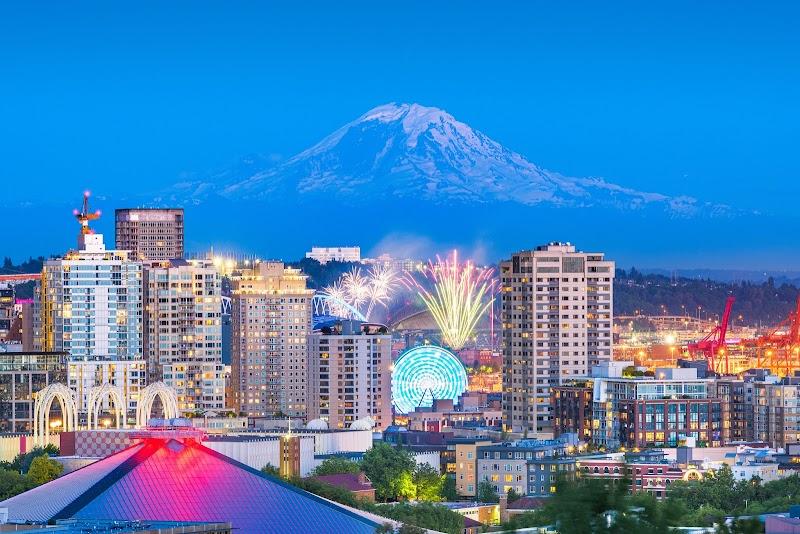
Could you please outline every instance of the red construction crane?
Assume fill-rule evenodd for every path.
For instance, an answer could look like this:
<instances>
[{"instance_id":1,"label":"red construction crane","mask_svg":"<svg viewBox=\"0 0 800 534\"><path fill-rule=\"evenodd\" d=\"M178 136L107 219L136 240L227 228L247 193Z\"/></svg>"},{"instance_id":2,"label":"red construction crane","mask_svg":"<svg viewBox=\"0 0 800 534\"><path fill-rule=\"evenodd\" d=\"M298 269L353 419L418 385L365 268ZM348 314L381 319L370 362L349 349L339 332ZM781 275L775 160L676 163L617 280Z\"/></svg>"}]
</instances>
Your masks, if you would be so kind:
<instances>
[{"instance_id":1,"label":"red construction crane","mask_svg":"<svg viewBox=\"0 0 800 534\"><path fill-rule=\"evenodd\" d=\"M744 343L749 346L755 346L758 351L758 367L768 366L773 372L779 373L782 369L788 376L792 369L800 368L800 295L798 295L795 308L787 317L768 332L752 340L748 340Z\"/></svg>"},{"instance_id":2,"label":"red construction crane","mask_svg":"<svg viewBox=\"0 0 800 534\"><path fill-rule=\"evenodd\" d=\"M715 359L718 356L724 356L725 366L725 374L729 373L729 363L728 356L725 346L725 339L733 304L736 298L732 295L727 298L724 311L720 323L712 331L699 341L687 344L687 349L694 359L704 358L708 361L709 368L712 372L716 372Z\"/></svg>"}]
</instances>

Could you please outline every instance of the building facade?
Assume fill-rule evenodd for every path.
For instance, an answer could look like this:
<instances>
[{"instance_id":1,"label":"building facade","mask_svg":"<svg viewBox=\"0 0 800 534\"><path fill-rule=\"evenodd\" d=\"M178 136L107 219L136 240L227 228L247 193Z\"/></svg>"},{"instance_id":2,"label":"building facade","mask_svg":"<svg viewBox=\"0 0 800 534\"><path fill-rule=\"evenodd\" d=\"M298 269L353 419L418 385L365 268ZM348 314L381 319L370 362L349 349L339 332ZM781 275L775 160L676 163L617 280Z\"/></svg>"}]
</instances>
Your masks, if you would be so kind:
<instances>
[{"instance_id":1,"label":"building facade","mask_svg":"<svg viewBox=\"0 0 800 534\"><path fill-rule=\"evenodd\" d=\"M308 419L322 419L328 422L329 428L347 428L355 421L369 417L375 421L376 428L382 430L392 423L391 398L391 337L384 326L351 321L341 321L330 327L311 333L308 337Z\"/></svg>"},{"instance_id":2,"label":"building facade","mask_svg":"<svg viewBox=\"0 0 800 534\"><path fill-rule=\"evenodd\" d=\"M593 382L586 380L551 388L551 403L553 407L553 429L555 437L568 433L576 433L581 441L592 442L593 424Z\"/></svg>"},{"instance_id":3,"label":"building facade","mask_svg":"<svg viewBox=\"0 0 800 534\"><path fill-rule=\"evenodd\" d=\"M63 352L57 353L31 352L0 352L0 432L33 432L33 417L34 395L51 383L64 383L66 379L66 368L67 354Z\"/></svg>"},{"instance_id":4,"label":"building facade","mask_svg":"<svg viewBox=\"0 0 800 534\"><path fill-rule=\"evenodd\" d=\"M15 296L13 287L0 287L0 343L11 341L14 337L15 332L13 330L18 314L15 310Z\"/></svg>"},{"instance_id":5,"label":"building facade","mask_svg":"<svg viewBox=\"0 0 800 534\"><path fill-rule=\"evenodd\" d=\"M714 398L713 379L697 379L697 369L657 368L654 377L599 376L594 378L593 403L593 441L596 445L611 448L621 447L636 448L676 446L685 438L694 438L699 446L720 446L722 442L721 399Z\"/></svg>"},{"instance_id":6,"label":"building facade","mask_svg":"<svg viewBox=\"0 0 800 534\"><path fill-rule=\"evenodd\" d=\"M278 261L264 261L234 272L232 276L232 385L235 411L250 416L263 416L280 414L305 418L307 389L307 336L311 329L313 291L306 288L306 277L300 270L288 267Z\"/></svg>"},{"instance_id":7,"label":"building facade","mask_svg":"<svg viewBox=\"0 0 800 534\"><path fill-rule=\"evenodd\" d=\"M141 260L170 260L184 257L184 212L183 208L155 209L138 208L140 209L117 209L115 213L115 224L116 248L120 250L128 250L132 252L132 257Z\"/></svg>"},{"instance_id":8,"label":"building facade","mask_svg":"<svg viewBox=\"0 0 800 534\"><path fill-rule=\"evenodd\" d=\"M582 477L616 481L628 480L630 492L648 492L658 499L666 497L672 483L683 480L697 480L702 478L702 473L693 468L682 468L675 463L665 460L663 453L655 450L642 455L627 455L623 457L578 460L577 465L578 475Z\"/></svg>"},{"instance_id":9,"label":"building facade","mask_svg":"<svg viewBox=\"0 0 800 534\"><path fill-rule=\"evenodd\" d=\"M778 378L773 376L766 380L753 382L753 428L755 440L762 441L776 448L786 448L787 444L800 442L800 384L794 383L793 379L784 379L779 382L773 382Z\"/></svg>"},{"instance_id":10,"label":"building facade","mask_svg":"<svg viewBox=\"0 0 800 534\"><path fill-rule=\"evenodd\" d=\"M311 251L306 253L306 258L315 260L322 264L332 261L345 262L361 262L361 254L360 247L318 247L314 246Z\"/></svg>"},{"instance_id":11,"label":"building facade","mask_svg":"<svg viewBox=\"0 0 800 534\"><path fill-rule=\"evenodd\" d=\"M106 250L102 234L86 233L80 236L78 250L67 253L63 258L46 260L44 264L40 292L42 350L50 352L68 352L72 358L88 358L105 357L114 360L137 359L142 357L142 264L130 258L126 250Z\"/></svg>"},{"instance_id":12,"label":"building facade","mask_svg":"<svg viewBox=\"0 0 800 534\"><path fill-rule=\"evenodd\" d=\"M504 395L503 406L506 429L517 432L530 432L546 435L552 432L552 408L550 404L550 388L576 377L588 375L592 366L612 358L613 292L614 262L605 260L603 253L580 253L571 244L551 243L532 250L519 252L500 264Z\"/></svg>"},{"instance_id":13,"label":"building facade","mask_svg":"<svg viewBox=\"0 0 800 534\"><path fill-rule=\"evenodd\" d=\"M132 418L135 412L139 397L139 393L147 384L147 378L146 361L142 359L134 360L112 360L105 358L88 358L84 359L70 359L67 364L67 385L75 392L76 404L82 418L86 416L90 391L93 387L107 384L120 388L127 402L126 411L127 417ZM102 409L107 411L110 407L110 399L107 397L102 400Z\"/></svg>"},{"instance_id":14,"label":"building facade","mask_svg":"<svg viewBox=\"0 0 800 534\"><path fill-rule=\"evenodd\" d=\"M225 409L225 380L222 360L221 277L209 260L166 260L148 263L144 270L144 353L147 361L149 382L162 381L175 390L181 413L204 412Z\"/></svg>"},{"instance_id":15,"label":"building facade","mask_svg":"<svg viewBox=\"0 0 800 534\"><path fill-rule=\"evenodd\" d=\"M487 446L491 445L491 441L486 439L478 439L454 438L455 458L455 475L456 491L460 496L469 497L476 497L478 480L477 471L478 447Z\"/></svg>"},{"instance_id":16,"label":"building facade","mask_svg":"<svg viewBox=\"0 0 800 534\"><path fill-rule=\"evenodd\" d=\"M723 444L738 442L747 442L755 440L754 426L754 393L755 387L753 381L727 377L720 377L714 381L715 392L714 396L720 399L721 407L722 433L722 440Z\"/></svg>"},{"instance_id":17,"label":"building facade","mask_svg":"<svg viewBox=\"0 0 800 534\"><path fill-rule=\"evenodd\" d=\"M515 443L506 443L477 447L477 473L479 482L488 481L498 495L504 495L513 489L517 493L533 497L545 497L554 494L556 490L556 483L560 476L569 479L575 477L575 458L563 455L567 446L562 442L530 440L522 440Z\"/></svg>"}]
</instances>

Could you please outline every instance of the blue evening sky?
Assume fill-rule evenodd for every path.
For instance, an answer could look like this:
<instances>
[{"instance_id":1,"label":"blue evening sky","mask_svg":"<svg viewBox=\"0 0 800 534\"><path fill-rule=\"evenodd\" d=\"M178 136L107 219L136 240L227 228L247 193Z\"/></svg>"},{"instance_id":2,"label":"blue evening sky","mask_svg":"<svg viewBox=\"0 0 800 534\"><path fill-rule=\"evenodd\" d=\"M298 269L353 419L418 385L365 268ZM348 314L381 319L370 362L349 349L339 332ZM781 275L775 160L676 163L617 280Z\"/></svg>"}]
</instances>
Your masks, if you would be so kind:
<instances>
[{"instance_id":1,"label":"blue evening sky","mask_svg":"<svg viewBox=\"0 0 800 534\"><path fill-rule=\"evenodd\" d=\"M62 201L90 186L100 196L163 189L187 176L226 166L247 153L292 155L374 106L391 101L414 102L440 107L544 167L574 176L598 176L637 189L679 194L790 218L791 224L763 231L785 235L784 247L797 249L797 219L793 219L800 190L800 164L797 148L800 113L800 4L796 2L319 2L65 2L35 3L19 1L0 4L0 171L5 203ZM30 245L19 243L19 253L31 253Z\"/></svg>"}]
</instances>

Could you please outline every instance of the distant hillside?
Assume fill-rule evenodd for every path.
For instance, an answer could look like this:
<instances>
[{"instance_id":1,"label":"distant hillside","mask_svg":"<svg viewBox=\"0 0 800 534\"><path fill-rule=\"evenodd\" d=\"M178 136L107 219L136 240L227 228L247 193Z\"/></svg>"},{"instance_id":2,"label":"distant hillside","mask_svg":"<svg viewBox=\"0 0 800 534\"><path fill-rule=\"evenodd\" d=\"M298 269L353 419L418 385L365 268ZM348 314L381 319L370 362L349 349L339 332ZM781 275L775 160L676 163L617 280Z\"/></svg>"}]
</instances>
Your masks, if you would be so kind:
<instances>
[{"instance_id":1,"label":"distant hillside","mask_svg":"<svg viewBox=\"0 0 800 534\"><path fill-rule=\"evenodd\" d=\"M645 315L659 315L665 313L671 315L689 314L696 316L700 305L700 317L712 318L722 313L727 296L733 294L736 298L734 317L742 317L743 324L756 325L770 325L782 320L794 308L799 287L788 283L776 284L772 277L761 283L747 282L722 282L679 277L673 278L659 274L644 274L633 268L627 271L619 268L616 273L615 288L615 315L633 315L636 310Z\"/></svg>"}]
</instances>

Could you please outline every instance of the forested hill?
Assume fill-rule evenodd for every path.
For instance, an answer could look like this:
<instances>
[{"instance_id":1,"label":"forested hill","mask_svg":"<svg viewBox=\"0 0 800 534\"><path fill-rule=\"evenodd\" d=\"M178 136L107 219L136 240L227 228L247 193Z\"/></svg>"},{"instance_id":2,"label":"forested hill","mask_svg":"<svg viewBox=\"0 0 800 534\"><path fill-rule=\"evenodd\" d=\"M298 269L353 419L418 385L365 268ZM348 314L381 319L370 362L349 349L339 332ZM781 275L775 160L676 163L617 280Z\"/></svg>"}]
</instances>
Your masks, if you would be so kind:
<instances>
[{"instance_id":1,"label":"forested hill","mask_svg":"<svg viewBox=\"0 0 800 534\"><path fill-rule=\"evenodd\" d=\"M727 296L733 294L736 298L732 315L739 322L739 315L743 324L756 325L768 325L776 323L785 318L794 307L798 294L798 287L788 284L776 285L771 278L762 283L744 282L733 282L725 283L709 280L701 280L686 278L672 278L657 274L643 274L634 268L629 270L617 269L615 283L615 315L631 315L637 311L646 315L680 315L685 313L696 316L700 305L700 318L713 318L722 314Z\"/></svg>"}]
</instances>

